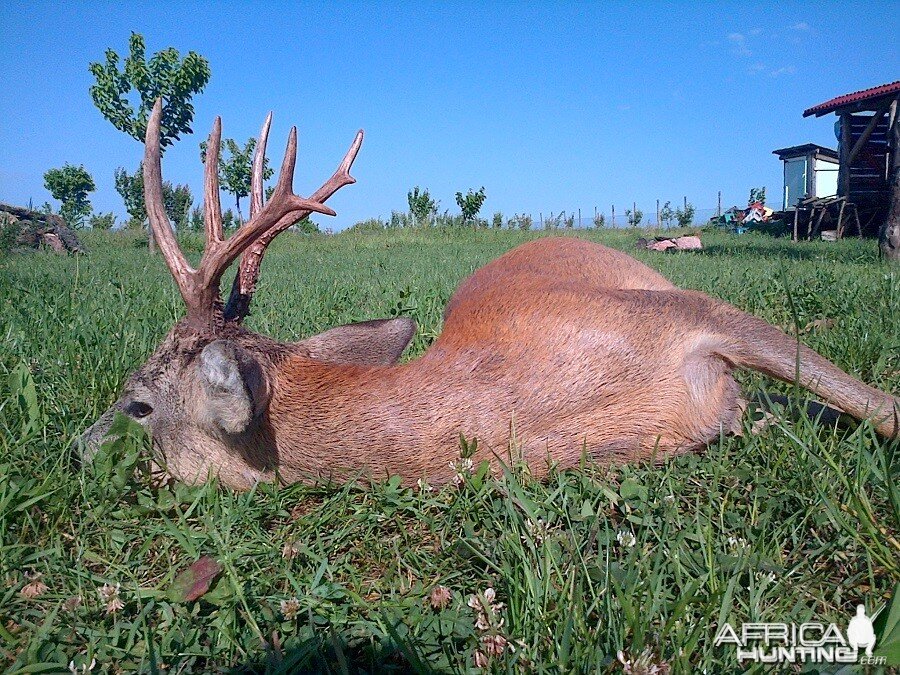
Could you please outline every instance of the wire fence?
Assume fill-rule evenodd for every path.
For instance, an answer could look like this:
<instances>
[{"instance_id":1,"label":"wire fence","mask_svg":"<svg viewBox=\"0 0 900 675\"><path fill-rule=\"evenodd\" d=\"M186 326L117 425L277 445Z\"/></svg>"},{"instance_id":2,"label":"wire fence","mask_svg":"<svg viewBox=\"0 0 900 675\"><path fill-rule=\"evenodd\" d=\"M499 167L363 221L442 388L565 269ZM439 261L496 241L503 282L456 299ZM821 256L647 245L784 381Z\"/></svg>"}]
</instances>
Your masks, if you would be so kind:
<instances>
[{"instance_id":1,"label":"wire fence","mask_svg":"<svg viewBox=\"0 0 900 675\"><path fill-rule=\"evenodd\" d=\"M631 204L627 208L608 207L604 212L595 207L590 209L577 209L554 212L522 213L504 217L504 226L510 221L520 222L525 219L530 219L532 229L578 228L585 229L598 227L625 228L634 226L647 228L666 229L679 227L679 222L674 213L667 215L661 205L658 213L655 203L652 209L642 209L640 205ZM695 209L690 224L694 226L706 224L710 219L721 215L722 211L721 207ZM633 222L635 209L641 215L637 223Z\"/></svg>"}]
</instances>

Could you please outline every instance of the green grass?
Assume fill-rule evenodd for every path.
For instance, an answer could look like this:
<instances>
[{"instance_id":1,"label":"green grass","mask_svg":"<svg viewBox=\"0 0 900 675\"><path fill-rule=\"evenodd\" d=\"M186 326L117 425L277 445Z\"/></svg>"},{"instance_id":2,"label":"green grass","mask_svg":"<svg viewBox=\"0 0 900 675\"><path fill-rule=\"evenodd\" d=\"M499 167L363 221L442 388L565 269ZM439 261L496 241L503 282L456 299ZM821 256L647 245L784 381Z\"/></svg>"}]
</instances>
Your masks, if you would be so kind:
<instances>
[{"instance_id":1,"label":"green grass","mask_svg":"<svg viewBox=\"0 0 900 675\"><path fill-rule=\"evenodd\" d=\"M74 258L43 254L0 258L0 667L13 672L55 672L96 661L94 672L249 670L266 671L471 671L482 635L503 634L512 646L489 666L498 671L602 672L620 670L617 651L634 657L647 650L675 672L740 672L732 649L713 647L714 633L723 622L834 620L843 629L860 601L873 613L888 601L900 577L900 508L897 442L877 439L867 424L828 430L805 419L784 419L757 435L721 439L703 452L657 465L586 466L534 482L520 466L495 480L476 474L460 488L429 492L404 489L394 480L372 485L261 487L244 495L209 486L153 488L139 469L145 441L128 429L98 470L74 469L68 452L71 441L111 403L129 372L141 364L183 309L160 257L151 257L132 235L87 233L90 255ZM805 342L862 380L894 393L900 390L900 271L876 260L873 242L801 243L716 233L703 235L708 249L698 254L635 254L681 286L707 291L792 332L798 324ZM420 324L411 355L420 354L440 331L440 314L457 283L475 268L538 232L398 231L306 238L284 235L268 254L249 327L283 340L298 339L340 323L399 314L412 315ZM168 590L178 572L206 554L225 568L204 599L185 603ZM503 605L486 633L477 630L469 596L492 587ZM634 233L614 231L584 235L633 253ZM123 609L107 615L99 590L119 583ZM749 373L740 377L747 390L793 391ZM451 603L438 612L427 598L438 583L451 590ZM38 574L47 591L30 599L21 590ZM192 256L198 256L200 241L183 242Z\"/></svg>"}]
</instances>

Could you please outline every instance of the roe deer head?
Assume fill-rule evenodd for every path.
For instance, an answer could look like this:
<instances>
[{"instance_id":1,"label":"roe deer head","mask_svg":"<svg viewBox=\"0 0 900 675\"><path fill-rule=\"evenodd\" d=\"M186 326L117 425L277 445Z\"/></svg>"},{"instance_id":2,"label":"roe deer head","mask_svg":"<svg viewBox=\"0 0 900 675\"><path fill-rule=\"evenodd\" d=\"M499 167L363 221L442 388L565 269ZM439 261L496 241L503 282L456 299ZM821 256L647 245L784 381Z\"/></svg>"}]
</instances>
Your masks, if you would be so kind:
<instances>
[{"instance_id":1,"label":"roe deer head","mask_svg":"<svg viewBox=\"0 0 900 675\"><path fill-rule=\"evenodd\" d=\"M732 369L747 368L800 384L856 418L871 419L880 435L898 436L898 399L859 382L773 326L703 293L679 290L659 274L621 252L575 238L544 238L519 246L479 270L461 284L446 307L443 332L423 356L402 365L395 364L416 328L410 320L396 319L340 327L296 344L279 343L242 328L266 248L276 235L310 212L334 213L321 203L352 179L348 173L362 140L361 131L333 177L308 200L292 194L297 132L292 130L277 186L269 202L263 203L262 170L269 120L264 124L254 161L250 220L228 239L223 239L216 168L221 124L217 119L209 141L205 172L206 248L198 269L190 268L169 226L162 202L159 133L161 107L158 102L148 123L144 161L146 201L152 229L188 309L147 362L129 380L120 399L82 438L89 458L119 410L149 427L158 462L181 481L201 481L213 474L229 487L245 488L260 480L294 481L324 477L399 475L409 484L422 477L436 484L452 478L461 435L478 440L475 460L523 459L539 477L553 461L563 468L576 465L584 451L603 463L661 457L701 447L724 431L738 431L743 402ZM224 308L217 289L224 270L240 255L240 268Z\"/></svg>"}]
</instances>

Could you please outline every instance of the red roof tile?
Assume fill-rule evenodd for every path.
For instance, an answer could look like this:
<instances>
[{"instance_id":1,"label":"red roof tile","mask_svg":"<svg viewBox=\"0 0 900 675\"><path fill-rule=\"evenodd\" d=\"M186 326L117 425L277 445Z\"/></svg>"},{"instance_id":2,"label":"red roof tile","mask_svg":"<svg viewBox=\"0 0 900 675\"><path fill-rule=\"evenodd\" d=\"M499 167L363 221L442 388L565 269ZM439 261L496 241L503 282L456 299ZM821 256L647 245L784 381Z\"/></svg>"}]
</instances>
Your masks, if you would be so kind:
<instances>
[{"instance_id":1,"label":"red roof tile","mask_svg":"<svg viewBox=\"0 0 900 675\"><path fill-rule=\"evenodd\" d=\"M837 97L812 107L804 111L803 116L806 117L814 114L818 116L826 114L851 103L855 103L895 93L900 93L900 80L894 82L840 96Z\"/></svg>"}]
</instances>

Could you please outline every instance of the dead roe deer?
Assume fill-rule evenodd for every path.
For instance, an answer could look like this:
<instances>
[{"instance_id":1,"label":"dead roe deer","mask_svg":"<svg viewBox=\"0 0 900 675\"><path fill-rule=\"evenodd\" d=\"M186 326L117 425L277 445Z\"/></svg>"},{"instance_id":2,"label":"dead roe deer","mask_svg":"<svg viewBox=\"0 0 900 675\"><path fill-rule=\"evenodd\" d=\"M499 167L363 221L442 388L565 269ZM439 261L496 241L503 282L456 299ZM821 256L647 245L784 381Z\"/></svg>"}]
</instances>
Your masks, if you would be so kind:
<instances>
[{"instance_id":1,"label":"dead roe deer","mask_svg":"<svg viewBox=\"0 0 900 675\"><path fill-rule=\"evenodd\" d=\"M214 474L227 486L245 489L257 481L399 475L409 484L420 478L439 484L454 475L450 465L459 455L459 438L477 439L476 461L508 458L513 433L515 456L527 461L535 475L544 475L551 461L564 468L576 465L584 452L604 463L664 457L701 447L724 431L738 431L743 404L732 369L747 368L800 384L857 419L870 419L880 435L898 436L898 399L859 382L769 324L702 293L680 290L653 270L618 251L574 238L544 238L519 246L479 270L461 284L446 308L443 332L424 355L400 366L396 363L415 332L415 323L405 318L342 326L297 343L280 343L242 328L266 248L273 238L309 212L334 214L323 202L343 186L355 182L348 172L363 140L361 131L334 175L307 200L293 194L297 131L292 129L277 186L264 205L262 167L271 115L262 130L254 162L250 220L228 239L223 238L217 171L221 121L216 120L208 145L205 174L206 249L197 270L190 266L178 246L163 207L159 141L161 105L157 102L147 127L144 167L146 203L153 233L188 309L146 363L128 381L119 400L82 437L85 459L94 454L118 410L148 427L158 461L177 479L199 482ZM224 271L240 255L242 260L227 304L220 302L219 283Z\"/></svg>"}]
</instances>

